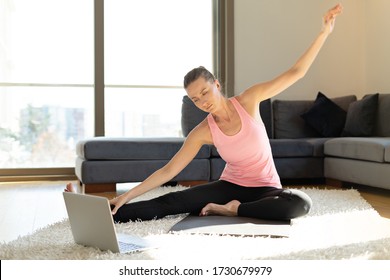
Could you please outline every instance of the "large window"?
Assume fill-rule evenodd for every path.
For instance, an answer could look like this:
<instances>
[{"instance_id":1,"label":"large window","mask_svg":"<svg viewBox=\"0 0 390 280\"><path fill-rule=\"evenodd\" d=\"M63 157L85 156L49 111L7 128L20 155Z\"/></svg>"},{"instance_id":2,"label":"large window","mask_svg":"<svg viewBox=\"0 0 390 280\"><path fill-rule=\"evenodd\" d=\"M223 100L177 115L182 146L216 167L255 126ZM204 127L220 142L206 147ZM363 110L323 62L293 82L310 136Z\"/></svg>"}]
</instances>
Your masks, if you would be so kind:
<instances>
[{"instance_id":1,"label":"large window","mask_svg":"<svg viewBox=\"0 0 390 280\"><path fill-rule=\"evenodd\" d=\"M59 1L47 0L8 0L0 2L0 139L0 168L24 168L69 167L74 165L75 143L83 138L93 136L93 110L94 106L93 87L93 41L93 2L74 0Z\"/></svg>"},{"instance_id":2,"label":"large window","mask_svg":"<svg viewBox=\"0 0 390 280\"><path fill-rule=\"evenodd\" d=\"M75 162L75 146L78 141L89 137L93 137L100 120L95 120L98 97L94 88L94 72L99 66L104 73L103 116L106 136L146 137L181 136L180 118L182 97L186 93L182 87L183 75L192 68L202 65L213 71L213 0L116 0L104 1L104 17L96 20L104 25L104 60L103 66L96 63L94 55L94 33L99 26L94 19L94 6L98 0L0 0L0 169L73 167Z\"/></svg>"},{"instance_id":3,"label":"large window","mask_svg":"<svg viewBox=\"0 0 390 280\"><path fill-rule=\"evenodd\" d=\"M181 136L180 119L182 97L185 93L182 84L184 75L193 68L202 65L212 70L213 65L212 8L212 0L115 0L105 2L105 97L106 103L105 124L106 136Z\"/></svg>"}]
</instances>

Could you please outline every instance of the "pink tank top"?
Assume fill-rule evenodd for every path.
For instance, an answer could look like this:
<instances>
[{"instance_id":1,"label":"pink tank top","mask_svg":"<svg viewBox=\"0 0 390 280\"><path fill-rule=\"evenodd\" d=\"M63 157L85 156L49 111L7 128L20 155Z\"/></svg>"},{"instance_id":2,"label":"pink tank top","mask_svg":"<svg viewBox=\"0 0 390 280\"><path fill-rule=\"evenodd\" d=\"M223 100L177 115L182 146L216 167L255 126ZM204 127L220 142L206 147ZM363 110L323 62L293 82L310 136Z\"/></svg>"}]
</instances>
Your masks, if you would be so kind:
<instances>
[{"instance_id":1,"label":"pink tank top","mask_svg":"<svg viewBox=\"0 0 390 280\"><path fill-rule=\"evenodd\" d=\"M237 134L230 136L223 133L219 128L211 114L207 117L214 144L223 160L225 160L226 165L220 178L222 180L228 181L242 186L251 187L271 186L281 188L281 184L280 179L275 167L268 136L263 122L256 120L251 116L247 112L235 98L231 98L230 100L241 118L241 129Z\"/></svg>"}]
</instances>

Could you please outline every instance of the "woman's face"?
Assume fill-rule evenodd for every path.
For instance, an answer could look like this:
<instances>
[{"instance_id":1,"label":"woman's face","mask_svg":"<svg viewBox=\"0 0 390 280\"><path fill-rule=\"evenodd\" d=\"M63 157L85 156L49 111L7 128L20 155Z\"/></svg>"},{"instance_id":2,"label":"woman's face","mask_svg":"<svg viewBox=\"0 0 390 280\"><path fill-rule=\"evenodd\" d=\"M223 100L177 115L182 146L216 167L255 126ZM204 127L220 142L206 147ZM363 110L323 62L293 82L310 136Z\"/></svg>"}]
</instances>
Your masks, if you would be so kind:
<instances>
[{"instance_id":1,"label":"woman's face","mask_svg":"<svg viewBox=\"0 0 390 280\"><path fill-rule=\"evenodd\" d=\"M186 90L189 97L194 103L198 108L206 112L211 113L218 107L220 100L222 96L220 90L220 85L218 79L213 82L208 81L202 77L200 77L193 82L189 84Z\"/></svg>"}]
</instances>

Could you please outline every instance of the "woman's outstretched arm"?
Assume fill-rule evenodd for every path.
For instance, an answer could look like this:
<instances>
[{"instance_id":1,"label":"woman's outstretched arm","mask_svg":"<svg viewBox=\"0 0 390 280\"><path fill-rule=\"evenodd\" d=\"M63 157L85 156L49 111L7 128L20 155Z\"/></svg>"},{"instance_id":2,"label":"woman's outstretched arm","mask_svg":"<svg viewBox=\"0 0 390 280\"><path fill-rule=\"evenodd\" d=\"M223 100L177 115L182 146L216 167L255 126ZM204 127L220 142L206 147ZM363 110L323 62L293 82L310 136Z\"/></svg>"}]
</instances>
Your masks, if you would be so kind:
<instances>
[{"instance_id":1,"label":"woman's outstretched arm","mask_svg":"<svg viewBox=\"0 0 390 280\"><path fill-rule=\"evenodd\" d=\"M205 144L212 144L211 135L208 129L208 126L206 122L202 122L190 132L181 148L171 160L162 168L156 171L141 183L125 193L111 200L110 199L110 204L115 206L111 213L115 214L120 207L135 198L169 181L187 166L196 155L200 149Z\"/></svg>"},{"instance_id":2,"label":"woman's outstretched arm","mask_svg":"<svg viewBox=\"0 0 390 280\"><path fill-rule=\"evenodd\" d=\"M311 45L290 69L273 79L267 82L256 84L243 92L241 98L251 102L255 101L257 103L274 96L286 89L300 79L305 76L310 67L317 56L327 38L334 28L336 18L342 11L342 6L339 4L328 11L323 18L323 26L321 31Z\"/></svg>"}]
</instances>

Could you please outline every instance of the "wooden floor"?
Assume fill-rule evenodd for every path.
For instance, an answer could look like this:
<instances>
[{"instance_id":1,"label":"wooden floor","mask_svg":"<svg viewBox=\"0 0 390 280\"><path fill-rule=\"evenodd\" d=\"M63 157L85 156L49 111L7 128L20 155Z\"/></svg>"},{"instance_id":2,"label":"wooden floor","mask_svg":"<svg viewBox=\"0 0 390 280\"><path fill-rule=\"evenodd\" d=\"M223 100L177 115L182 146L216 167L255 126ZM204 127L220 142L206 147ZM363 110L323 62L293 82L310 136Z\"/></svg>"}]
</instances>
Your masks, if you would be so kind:
<instances>
[{"instance_id":1,"label":"wooden floor","mask_svg":"<svg viewBox=\"0 0 390 280\"><path fill-rule=\"evenodd\" d=\"M40 228L65 219L67 216L62 194L66 182L34 182L12 183L0 183L0 242L7 242L15 239L19 236L26 235L35 231ZM375 188L363 187L357 188L364 199L365 199L378 211L381 216L390 219L390 190L384 190ZM132 186L131 184L118 186L118 193L122 193ZM115 193L105 194L108 197L116 195Z\"/></svg>"}]
</instances>

